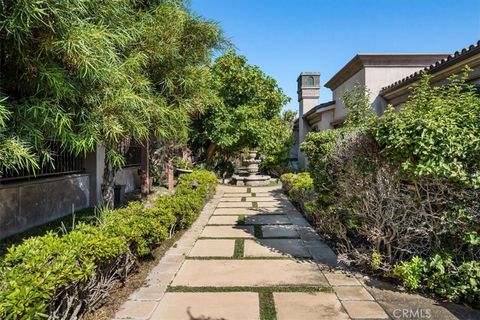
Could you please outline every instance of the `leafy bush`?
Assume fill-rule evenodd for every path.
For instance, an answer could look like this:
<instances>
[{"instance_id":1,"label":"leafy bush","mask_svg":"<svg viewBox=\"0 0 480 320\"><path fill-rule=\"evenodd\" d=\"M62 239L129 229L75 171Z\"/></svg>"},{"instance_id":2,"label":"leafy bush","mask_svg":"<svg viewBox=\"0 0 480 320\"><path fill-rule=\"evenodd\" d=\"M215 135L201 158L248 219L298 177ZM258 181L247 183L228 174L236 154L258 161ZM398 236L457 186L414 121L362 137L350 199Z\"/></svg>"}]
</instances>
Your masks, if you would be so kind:
<instances>
[{"instance_id":1,"label":"leafy bush","mask_svg":"<svg viewBox=\"0 0 480 320\"><path fill-rule=\"evenodd\" d=\"M325 238L334 240L337 252L345 263L351 263L365 270L399 278L407 288L428 289L449 300L473 304L479 301L480 225L479 173L480 169L480 100L473 87L466 84L466 74L460 77L453 77L443 87L430 87L429 77L425 76L415 87L410 98L402 107L402 112L396 112L391 108L381 118L373 119L365 106L366 94L352 93L347 97L347 126L341 129L310 133L301 147L309 158L309 170L314 182L315 195L301 198L291 192L295 175L283 176L282 182L289 195L310 219Z\"/></svg>"},{"instance_id":2,"label":"leafy bush","mask_svg":"<svg viewBox=\"0 0 480 320\"><path fill-rule=\"evenodd\" d=\"M172 196L162 197L155 201L155 208L145 210L142 203L135 202L122 209L104 212L98 225L79 224L73 231L61 236L55 233L48 233L43 236L29 238L19 245L10 247L0 266L0 319L35 319L57 315L60 310L65 318L84 312L91 306L86 303L90 291L104 285L105 279L118 279L125 276L133 267L131 261L150 254L153 247L169 237L172 227L185 227L190 225L201 210L205 201L213 195L217 181L214 175L205 171L195 171L191 174L182 175L178 184L176 194ZM73 306L66 306L65 300L74 300ZM108 277L96 276L100 274Z\"/></svg>"},{"instance_id":3,"label":"leafy bush","mask_svg":"<svg viewBox=\"0 0 480 320\"><path fill-rule=\"evenodd\" d=\"M403 283L407 288L416 289L421 287L430 289L438 295L442 297L458 303L464 301L475 307L480 307L480 262L476 261L467 261L463 262L459 265L455 264L451 256L447 255L443 256L436 254L426 261L417 256L413 257L411 261L404 261L395 267L394 271L394 275L403 281Z\"/></svg>"},{"instance_id":4,"label":"leafy bush","mask_svg":"<svg viewBox=\"0 0 480 320\"><path fill-rule=\"evenodd\" d=\"M396 112L392 107L382 116L373 128L376 140L383 146L385 154L393 161L400 164L405 174L415 177L447 178L463 184L469 187L480 188L480 98L476 92L475 87L466 83L469 69L466 69L462 77L454 76L450 77L447 86L430 86L431 76L426 75L415 85L409 99L402 107L402 112Z\"/></svg>"},{"instance_id":5,"label":"leafy bush","mask_svg":"<svg viewBox=\"0 0 480 320\"><path fill-rule=\"evenodd\" d=\"M312 190L313 188L313 180L308 172L305 172L297 174L288 173L281 176L280 179L282 183L282 186L287 193L291 196L295 198L295 194Z\"/></svg>"},{"instance_id":6,"label":"leafy bush","mask_svg":"<svg viewBox=\"0 0 480 320\"><path fill-rule=\"evenodd\" d=\"M332 129L319 132L312 132L308 134L305 140L301 145L301 151L305 153L310 160L308 163L308 168L315 183L315 187L317 191L327 191L331 189L332 180L328 173L328 165L330 157L334 151L335 146L338 139L345 131L345 129L338 129L336 130Z\"/></svg>"},{"instance_id":7,"label":"leafy bush","mask_svg":"<svg viewBox=\"0 0 480 320\"><path fill-rule=\"evenodd\" d=\"M418 288L424 277L425 267L425 261L421 258L417 256L414 256L411 261L403 261L398 265L394 268L394 273L398 278L402 279L403 283L406 287L414 289Z\"/></svg>"}]
</instances>

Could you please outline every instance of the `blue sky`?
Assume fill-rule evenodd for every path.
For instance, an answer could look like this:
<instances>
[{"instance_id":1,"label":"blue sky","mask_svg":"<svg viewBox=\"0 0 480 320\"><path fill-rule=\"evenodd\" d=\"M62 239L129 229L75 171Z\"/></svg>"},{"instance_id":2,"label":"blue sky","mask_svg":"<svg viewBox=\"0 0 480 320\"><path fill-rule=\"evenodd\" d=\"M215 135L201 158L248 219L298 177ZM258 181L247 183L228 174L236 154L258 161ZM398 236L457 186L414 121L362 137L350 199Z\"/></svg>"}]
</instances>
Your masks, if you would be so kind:
<instances>
[{"instance_id":1,"label":"blue sky","mask_svg":"<svg viewBox=\"0 0 480 320\"><path fill-rule=\"evenodd\" d=\"M296 78L301 71L321 71L321 102L328 101L331 97L331 91L323 86L333 75L357 53L376 52L454 52L480 40L480 0L302 0L191 0L191 7L197 14L219 22L225 34L235 45L239 53L246 56L251 64L257 65L266 73L276 79L286 94L292 98L287 108L296 110Z\"/></svg>"}]
</instances>

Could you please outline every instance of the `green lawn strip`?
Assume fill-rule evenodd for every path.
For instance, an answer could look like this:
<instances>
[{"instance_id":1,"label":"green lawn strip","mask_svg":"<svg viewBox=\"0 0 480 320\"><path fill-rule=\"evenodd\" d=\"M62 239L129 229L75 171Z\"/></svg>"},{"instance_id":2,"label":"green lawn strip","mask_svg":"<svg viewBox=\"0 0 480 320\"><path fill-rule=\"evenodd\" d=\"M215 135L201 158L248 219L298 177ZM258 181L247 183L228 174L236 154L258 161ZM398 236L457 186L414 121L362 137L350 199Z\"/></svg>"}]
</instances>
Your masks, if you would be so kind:
<instances>
[{"instance_id":1,"label":"green lawn strip","mask_svg":"<svg viewBox=\"0 0 480 320\"><path fill-rule=\"evenodd\" d=\"M276 320L276 315L275 304L273 295L272 291L266 291L264 292L259 292L260 317L261 320Z\"/></svg>"},{"instance_id":2,"label":"green lawn strip","mask_svg":"<svg viewBox=\"0 0 480 320\"><path fill-rule=\"evenodd\" d=\"M239 259L244 257L244 239L237 239L236 238L235 243L233 258L235 259Z\"/></svg>"},{"instance_id":3,"label":"green lawn strip","mask_svg":"<svg viewBox=\"0 0 480 320\"><path fill-rule=\"evenodd\" d=\"M255 237L261 239L259 238L263 238L263 235L262 226L257 224L255 225L254 226L254 233Z\"/></svg>"},{"instance_id":4,"label":"green lawn strip","mask_svg":"<svg viewBox=\"0 0 480 320\"><path fill-rule=\"evenodd\" d=\"M240 225L245 225L246 223L246 216L244 215L239 215L237 220L237 224Z\"/></svg>"},{"instance_id":5,"label":"green lawn strip","mask_svg":"<svg viewBox=\"0 0 480 320\"><path fill-rule=\"evenodd\" d=\"M201 287L189 286L170 286L167 288L167 292L258 292L256 293L265 292L333 292L332 288L328 286L310 286L294 285L288 286L282 285L284 286L269 286L265 287L259 286L242 286L220 287L215 287L205 286Z\"/></svg>"},{"instance_id":6,"label":"green lawn strip","mask_svg":"<svg viewBox=\"0 0 480 320\"><path fill-rule=\"evenodd\" d=\"M303 258L295 258L286 256L284 257L257 257L259 256L251 257L227 257L221 256L215 257L217 256L212 256L210 257L187 257L184 259L189 260L294 260L298 261L300 259L305 259Z\"/></svg>"},{"instance_id":7,"label":"green lawn strip","mask_svg":"<svg viewBox=\"0 0 480 320\"><path fill-rule=\"evenodd\" d=\"M222 240L241 239L249 239L254 240L254 238L270 240L283 239L302 239L299 237L256 237L257 236L253 237L254 236L246 238L230 237L199 237L198 240Z\"/></svg>"}]
</instances>

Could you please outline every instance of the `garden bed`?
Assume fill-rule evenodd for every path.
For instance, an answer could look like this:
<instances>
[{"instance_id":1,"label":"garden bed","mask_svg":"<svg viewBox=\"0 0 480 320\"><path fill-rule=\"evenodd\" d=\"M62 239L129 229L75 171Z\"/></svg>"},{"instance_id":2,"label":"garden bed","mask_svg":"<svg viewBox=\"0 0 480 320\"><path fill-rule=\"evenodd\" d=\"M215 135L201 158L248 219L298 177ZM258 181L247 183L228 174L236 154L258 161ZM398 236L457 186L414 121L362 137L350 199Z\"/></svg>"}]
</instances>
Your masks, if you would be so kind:
<instances>
[{"instance_id":1,"label":"garden bed","mask_svg":"<svg viewBox=\"0 0 480 320\"><path fill-rule=\"evenodd\" d=\"M0 318L5 319L32 319L47 317L52 319L69 318L76 318L104 304L112 290L127 281L128 276L139 269L139 262L143 259L152 258L152 251L160 244L169 239L178 231L188 227L196 219L204 204L215 193L216 177L207 171L197 171L181 177L174 195L160 197L154 201L153 207L146 209L141 202L132 202L127 207L111 211L102 212L96 225L80 223L70 232L62 236L50 232L43 236L29 238L23 243L10 248L0 268Z\"/></svg>"}]
</instances>

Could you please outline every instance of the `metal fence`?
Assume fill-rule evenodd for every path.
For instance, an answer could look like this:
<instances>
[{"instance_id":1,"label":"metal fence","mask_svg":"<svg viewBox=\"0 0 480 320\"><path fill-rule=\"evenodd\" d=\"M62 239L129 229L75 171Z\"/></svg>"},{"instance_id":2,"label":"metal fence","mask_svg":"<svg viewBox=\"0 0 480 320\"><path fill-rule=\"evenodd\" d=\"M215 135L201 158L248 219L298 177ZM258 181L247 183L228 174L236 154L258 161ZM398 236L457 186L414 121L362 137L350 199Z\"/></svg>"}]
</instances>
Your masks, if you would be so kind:
<instances>
[{"instance_id":1,"label":"metal fence","mask_svg":"<svg viewBox=\"0 0 480 320\"><path fill-rule=\"evenodd\" d=\"M27 170L8 170L4 167L0 166L0 183L24 180L30 180L44 177L57 176L84 172L84 155L75 155L75 154L64 150L59 142L55 141L50 141L48 144L48 148L52 155L52 161L43 165L42 167L34 172Z\"/></svg>"}]
</instances>

